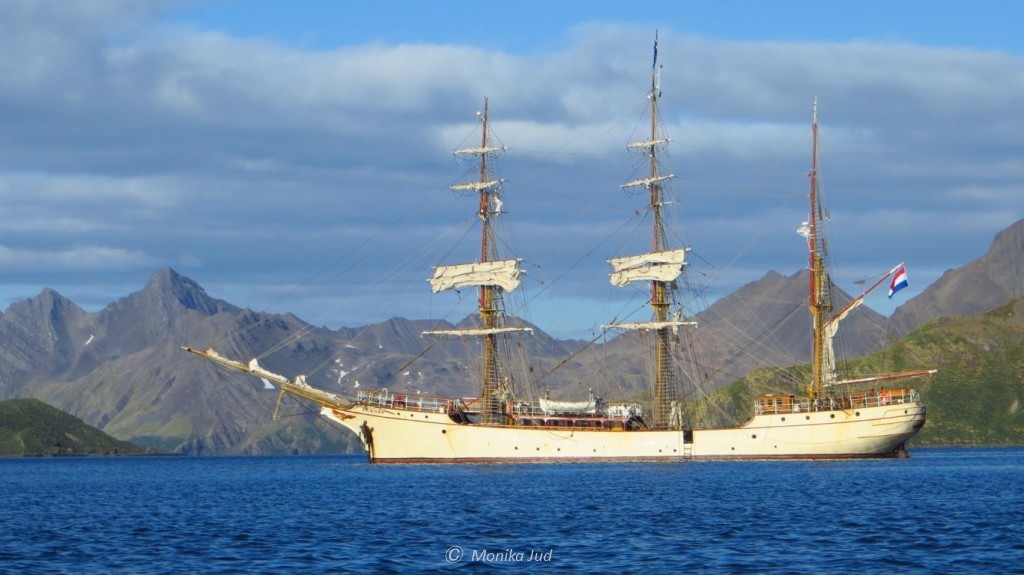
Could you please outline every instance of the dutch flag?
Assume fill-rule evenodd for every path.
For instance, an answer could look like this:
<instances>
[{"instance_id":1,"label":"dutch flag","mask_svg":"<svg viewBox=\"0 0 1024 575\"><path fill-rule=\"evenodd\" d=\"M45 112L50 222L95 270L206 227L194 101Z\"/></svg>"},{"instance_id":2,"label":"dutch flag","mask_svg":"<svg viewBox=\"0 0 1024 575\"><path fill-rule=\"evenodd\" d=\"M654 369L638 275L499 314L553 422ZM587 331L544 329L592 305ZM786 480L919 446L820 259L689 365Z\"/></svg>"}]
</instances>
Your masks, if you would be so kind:
<instances>
[{"instance_id":1,"label":"dutch flag","mask_svg":"<svg viewBox=\"0 0 1024 575\"><path fill-rule=\"evenodd\" d=\"M895 271L889 287L888 297L891 299L896 292L908 286L907 276L905 268L901 263Z\"/></svg>"}]
</instances>

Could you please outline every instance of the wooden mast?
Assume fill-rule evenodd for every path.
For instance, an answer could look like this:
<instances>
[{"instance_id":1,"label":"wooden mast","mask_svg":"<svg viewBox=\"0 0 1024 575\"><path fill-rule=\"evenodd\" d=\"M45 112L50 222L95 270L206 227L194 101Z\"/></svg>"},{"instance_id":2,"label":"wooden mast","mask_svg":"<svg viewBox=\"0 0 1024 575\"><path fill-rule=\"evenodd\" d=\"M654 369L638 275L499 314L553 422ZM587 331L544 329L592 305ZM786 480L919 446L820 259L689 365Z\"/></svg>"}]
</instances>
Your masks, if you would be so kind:
<instances>
[{"instance_id":1,"label":"wooden mast","mask_svg":"<svg viewBox=\"0 0 1024 575\"><path fill-rule=\"evenodd\" d=\"M650 303L653 313L653 321L612 323L605 328L632 329L652 332L655 339L652 360L654 401L651 426L658 429L682 429L685 423L673 347L679 327L697 325L691 321L684 321L670 311L674 298L675 282L684 272L686 248L669 249L663 210L665 204L662 182L675 176L659 172L658 147L670 141L658 135L658 128L660 91L657 58L657 34L655 38L650 93L650 132L648 140L628 143L627 149L643 150L649 157L648 176L622 184L621 188L646 188L648 192L648 208L653 220L652 248L650 252L632 256L612 258L609 262L613 269L610 278L612 285L624 286L633 282L650 281Z\"/></svg>"},{"instance_id":2,"label":"wooden mast","mask_svg":"<svg viewBox=\"0 0 1024 575\"><path fill-rule=\"evenodd\" d=\"M662 327L655 331L654 425L658 428L671 428L672 406L678 401L672 355L672 327ZM653 218L653 233L652 252L660 252L666 249L663 213L662 189L657 157L657 142L659 142L657 127L659 90L657 68L657 37L656 35L652 68L650 99L651 104L649 162L649 174L650 182L649 205ZM669 319L670 293L671 282L651 280L651 302L655 322L665 322Z\"/></svg>"},{"instance_id":3,"label":"wooden mast","mask_svg":"<svg viewBox=\"0 0 1024 575\"><path fill-rule=\"evenodd\" d=\"M831 313L832 307L829 286L830 280L826 269L827 249L823 233L818 227L823 226L818 173L819 156L817 103L815 99L813 110L812 133L812 167L809 173L810 183L810 211L808 225L809 269L810 273L809 288L809 309L812 319L812 375L807 394L813 399L822 393L825 376L824 371L824 350L826 334L825 327Z\"/></svg>"},{"instance_id":4,"label":"wooden mast","mask_svg":"<svg viewBox=\"0 0 1024 575\"><path fill-rule=\"evenodd\" d=\"M499 368L497 362L497 339L495 334L489 333L483 336L483 353L481 403L480 410L482 423L497 423L500 418L500 409L498 391ZM481 220L481 242L480 263L491 261L491 244L492 226L490 215L491 195L492 187L484 185L488 182L487 175L486 153L481 153L479 170L480 198L478 216ZM479 290L478 310L481 320L482 328L486 330L496 327L495 287L491 285L480 285ZM481 150L488 150L488 98L485 97L482 118Z\"/></svg>"},{"instance_id":5,"label":"wooden mast","mask_svg":"<svg viewBox=\"0 0 1024 575\"><path fill-rule=\"evenodd\" d=\"M494 219L501 214L500 194L502 183L500 179L489 179L487 155L506 150L503 146L489 145L488 99L484 98L484 112L478 112L482 133L479 147L453 150L455 155L478 155L479 176L475 182L454 184L450 188L457 192L478 193L477 217L481 220L480 250L478 258L469 263L436 266L430 282L434 293L469 286L478 287L478 311L481 324L480 328L425 331L423 335L461 337L482 337L483 343L480 384L482 393L475 404L482 423L503 423L503 403L511 391L509 378L503 373L497 339L513 332L530 332L532 328L502 325L501 293L518 289L521 271L518 267L519 259L498 259L494 236Z\"/></svg>"}]
</instances>

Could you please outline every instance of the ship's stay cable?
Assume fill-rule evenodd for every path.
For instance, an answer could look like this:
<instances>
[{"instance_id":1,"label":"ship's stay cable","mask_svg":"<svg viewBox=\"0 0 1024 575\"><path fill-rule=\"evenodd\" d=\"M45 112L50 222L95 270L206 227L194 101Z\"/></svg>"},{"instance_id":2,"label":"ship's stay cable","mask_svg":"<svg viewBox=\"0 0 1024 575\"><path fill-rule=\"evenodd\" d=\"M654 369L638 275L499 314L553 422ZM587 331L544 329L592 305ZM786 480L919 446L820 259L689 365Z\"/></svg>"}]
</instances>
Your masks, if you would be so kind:
<instances>
[{"instance_id":1,"label":"ship's stay cable","mask_svg":"<svg viewBox=\"0 0 1024 575\"><path fill-rule=\"evenodd\" d=\"M271 307L278 305L294 295L298 291L311 284L318 278L356 252L380 238L390 227L398 224L408 219L429 205L429 199L424 199L401 214L385 227L356 244L323 267L311 276L294 287L271 304ZM227 332L213 343L210 347L223 344L230 339L239 330L236 328ZM269 317L265 317L246 329L253 329L263 322L269 320ZM309 333L310 329L304 328L302 335ZM345 271L349 270L356 265L352 263ZM258 356L261 358L266 356L269 352ZM356 262L362 262L368 255ZM280 348L275 345L275 351Z\"/></svg>"},{"instance_id":2,"label":"ship's stay cable","mask_svg":"<svg viewBox=\"0 0 1024 575\"><path fill-rule=\"evenodd\" d=\"M739 378L752 369L769 366L780 362L779 358L767 355L761 350L766 349L772 350L778 353L784 353L784 347L776 339L777 331L795 315L802 311L804 307L802 303L793 306L788 313L781 318L772 326L762 326L759 334L756 338L728 339L738 347L729 357L725 358L716 372L724 374L729 367L739 365L740 371L733 372L732 377ZM718 319L732 328L734 333L742 334L746 332L740 327L728 322L726 318L719 316ZM783 361L794 365L802 362L796 358L791 356ZM775 342L778 347L767 347L768 342ZM721 333L725 334L724 329Z\"/></svg>"},{"instance_id":3,"label":"ship's stay cable","mask_svg":"<svg viewBox=\"0 0 1024 575\"><path fill-rule=\"evenodd\" d=\"M622 114L616 121L607 123L599 134L591 136L603 125L595 125L567 140L552 150L541 150L517 147L508 149L513 150L518 154L530 154L548 158L562 155L569 156L583 156L606 157L604 152L574 152L566 151L566 148L579 141L586 139L587 145L591 145L602 140L615 130L626 123L628 118L632 118L638 114L644 114L647 105L645 101L636 105L630 112ZM554 170L554 166L537 172L538 175L543 175Z\"/></svg>"},{"instance_id":4,"label":"ship's stay cable","mask_svg":"<svg viewBox=\"0 0 1024 575\"><path fill-rule=\"evenodd\" d=\"M343 302L339 301L326 309L318 316L302 328L276 344L256 357L262 359L292 344L317 328L315 324L324 318L332 314L341 306ZM350 272L371 256L373 252L371 251L339 270L327 280L329 283ZM397 271L402 269L404 261L387 272L379 285L384 288L393 281ZM429 249L439 238L424 246L410 258L414 259ZM382 234L388 228L385 228L361 244L362 246ZM352 249L346 255L350 253L356 248ZM338 258L335 263L342 259Z\"/></svg>"},{"instance_id":5,"label":"ship's stay cable","mask_svg":"<svg viewBox=\"0 0 1024 575\"><path fill-rule=\"evenodd\" d=\"M586 261L599 249L614 237L618 236L621 231L631 223L628 219L612 232L607 235L604 240L600 241L572 263L566 267L551 280L545 282L543 287L528 300L524 303L529 304L540 295L550 288L557 282L573 271L585 261ZM638 222L634 226L639 227Z\"/></svg>"},{"instance_id":6,"label":"ship's stay cable","mask_svg":"<svg viewBox=\"0 0 1024 575\"><path fill-rule=\"evenodd\" d=\"M458 233L458 239L451 240L448 252L452 251L459 241L475 228L476 217L469 217L460 224L451 228L448 234L440 236L424 245L410 256L394 265L383 277L378 287L385 288L395 282L402 271L413 265L412 263L421 259L428 253L434 253L434 246L444 241L446 236L451 236ZM270 354L296 341L311 330L302 333L298 333L288 338L260 357ZM329 357L316 364L310 372L315 373L333 360ZM461 296L443 317L447 319L461 304ZM367 324L353 336L352 340L358 340L364 332L372 326ZM392 302L380 311L382 315L387 314L396 303ZM340 306L340 302L325 312L321 316L327 316ZM347 270L341 270L335 277L347 272Z\"/></svg>"},{"instance_id":7,"label":"ship's stay cable","mask_svg":"<svg viewBox=\"0 0 1024 575\"><path fill-rule=\"evenodd\" d=\"M326 309L303 328L280 342L256 358L261 359L287 346L316 329L315 324L331 314L343 304L340 300L333 306ZM418 260L422 255L431 251L436 243L444 240L445 234L435 238L426 244L385 273L382 280L375 285L382 287L389 285L399 276L399 271L404 270L407 262ZM409 218L432 202L428 198L424 200L395 220L389 225L334 260L331 265L317 274L320 275L363 246L373 241L394 226ZM372 255L372 251L346 267L339 270L327 280L329 283L349 272ZM473 228L474 217L468 217L463 222L471 224L463 226L459 238L464 238ZM459 241L455 240L448 249L449 253ZM358 339L361 331L354 336ZM388 306L389 310L393 303Z\"/></svg>"},{"instance_id":8,"label":"ship's stay cable","mask_svg":"<svg viewBox=\"0 0 1024 575\"><path fill-rule=\"evenodd\" d=\"M374 242L396 225L406 221L432 203L430 195L425 198L375 233L370 235L337 257L309 278L279 298L273 305L277 305L291 297L297 292L310 284L353 254ZM332 313L343 304L339 302L324 311L305 326L258 356L257 359L262 359L300 339L317 328L315 324ZM370 250L354 262L337 272L327 280L327 284L349 272L372 255L374 250ZM222 343L233 335L235 329L226 334L218 341ZM396 266L388 275L392 274L401 267ZM262 317L256 325L267 319ZM251 325L248 329L255 327Z\"/></svg>"}]
</instances>

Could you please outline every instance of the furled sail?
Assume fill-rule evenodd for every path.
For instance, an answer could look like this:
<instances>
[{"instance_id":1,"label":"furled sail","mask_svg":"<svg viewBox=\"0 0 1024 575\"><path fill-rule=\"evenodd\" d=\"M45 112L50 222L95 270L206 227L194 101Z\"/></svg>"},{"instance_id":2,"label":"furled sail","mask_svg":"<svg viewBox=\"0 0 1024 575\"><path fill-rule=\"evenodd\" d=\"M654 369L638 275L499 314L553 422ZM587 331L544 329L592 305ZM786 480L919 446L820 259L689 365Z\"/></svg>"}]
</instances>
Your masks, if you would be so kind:
<instances>
[{"instance_id":1,"label":"furled sail","mask_svg":"<svg viewBox=\"0 0 1024 575\"><path fill-rule=\"evenodd\" d=\"M519 259L503 260L439 266L434 269L434 275L429 281L434 293L450 289L455 289L467 286L498 286L507 292L515 290L520 284L519 277L523 271L518 268Z\"/></svg>"},{"instance_id":2,"label":"furled sail","mask_svg":"<svg viewBox=\"0 0 1024 575\"><path fill-rule=\"evenodd\" d=\"M854 300L838 314L824 324L824 339L822 348L823 370L824 385L830 385L836 383L836 361L834 347L834 338L838 331L840 322L848 316L851 312L862 304L864 299L864 294Z\"/></svg>"},{"instance_id":3,"label":"furled sail","mask_svg":"<svg viewBox=\"0 0 1024 575\"><path fill-rule=\"evenodd\" d=\"M926 370L920 370L890 374L872 376L855 379L839 381L829 384L832 386L840 386L882 382L901 379L919 378L936 374L938 370L934 369L928 369Z\"/></svg>"},{"instance_id":4,"label":"furled sail","mask_svg":"<svg viewBox=\"0 0 1024 575\"><path fill-rule=\"evenodd\" d=\"M658 145L669 143L670 140L667 138L660 138L656 139L632 142L627 144L627 148L631 149L642 148L647 148Z\"/></svg>"},{"instance_id":5,"label":"furled sail","mask_svg":"<svg viewBox=\"0 0 1024 575\"><path fill-rule=\"evenodd\" d=\"M497 152L505 151L506 147L486 146L485 147L467 148L453 150L453 155L478 155L489 154Z\"/></svg>"},{"instance_id":6,"label":"furled sail","mask_svg":"<svg viewBox=\"0 0 1024 575\"><path fill-rule=\"evenodd\" d=\"M674 175L670 174L669 175L649 177L636 180L620 185L620 188L625 188L642 186L647 187L660 182L674 177Z\"/></svg>"},{"instance_id":7,"label":"furled sail","mask_svg":"<svg viewBox=\"0 0 1024 575\"><path fill-rule=\"evenodd\" d=\"M482 328L474 329L440 330L424 331L422 335L443 336L451 336L460 337L493 335L520 332L525 332L532 333L533 329L528 327L516 327L511 327Z\"/></svg>"},{"instance_id":8,"label":"furled sail","mask_svg":"<svg viewBox=\"0 0 1024 575\"><path fill-rule=\"evenodd\" d=\"M900 263L883 276L849 303L833 317L824 323L823 330L822 362L823 366L823 384L832 385L836 384L836 361L833 340L838 331L840 322L847 317L850 313L863 304L865 297L905 264ZM799 232L808 225L805 221Z\"/></svg>"},{"instance_id":9,"label":"furled sail","mask_svg":"<svg viewBox=\"0 0 1024 575\"><path fill-rule=\"evenodd\" d=\"M672 281L679 277L685 264L685 249L678 249L668 251L654 252L608 260L613 268L610 278L612 284L621 287L635 281Z\"/></svg>"},{"instance_id":10,"label":"furled sail","mask_svg":"<svg viewBox=\"0 0 1024 575\"><path fill-rule=\"evenodd\" d=\"M491 181L465 183L463 184L456 184L449 187L455 191L481 191L495 188L501 184L502 180L489 180Z\"/></svg>"},{"instance_id":11,"label":"furled sail","mask_svg":"<svg viewBox=\"0 0 1024 575\"><path fill-rule=\"evenodd\" d=\"M614 323L602 326L603 329L628 329L646 331L652 331L671 327L676 328L684 326L691 326L696 327L698 324L694 321L689 321L673 320L671 321L659 321L637 322Z\"/></svg>"}]
</instances>

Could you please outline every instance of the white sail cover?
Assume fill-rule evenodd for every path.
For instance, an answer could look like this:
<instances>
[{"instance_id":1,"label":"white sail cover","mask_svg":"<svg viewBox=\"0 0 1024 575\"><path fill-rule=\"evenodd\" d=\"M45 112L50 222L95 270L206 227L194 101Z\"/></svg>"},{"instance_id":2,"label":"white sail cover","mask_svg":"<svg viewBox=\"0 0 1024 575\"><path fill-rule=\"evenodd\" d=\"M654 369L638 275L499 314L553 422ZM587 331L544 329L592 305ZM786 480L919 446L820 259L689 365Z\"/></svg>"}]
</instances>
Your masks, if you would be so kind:
<instances>
[{"instance_id":1,"label":"white sail cover","mask_svg":"<svg viewBox=\"0 0 1024 575\"><path fill-rule=\"evenodd\" d=\"M650 280L667 282L672 281L679 277L685 264L685 249L667 251L646 253L640 255L609 259L613 269L610 275L611 284L621 287L635 281L645 281Z\"/></svg>"},{"instance_id":2,"label":"white sail cover","mask_svg":"<svg viewBox=\"0 0 1024 575\"><path fill-rule=\"evenodd\" d=\"M433 293L468 286L498 286L507 292L512 291L520 285L519 278L522 272L518 266L520 259L511 259L486 262L478 262L435 267L433 277L429 280Z\"/></svg>"}]
</instances>

